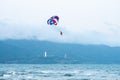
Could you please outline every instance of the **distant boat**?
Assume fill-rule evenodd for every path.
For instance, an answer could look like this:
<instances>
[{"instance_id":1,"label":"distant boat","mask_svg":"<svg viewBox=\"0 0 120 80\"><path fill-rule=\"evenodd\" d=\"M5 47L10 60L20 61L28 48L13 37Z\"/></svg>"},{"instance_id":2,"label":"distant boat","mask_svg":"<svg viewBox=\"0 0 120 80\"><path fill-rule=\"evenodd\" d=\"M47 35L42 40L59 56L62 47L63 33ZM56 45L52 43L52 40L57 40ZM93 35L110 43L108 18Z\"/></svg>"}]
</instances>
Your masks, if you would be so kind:
<instances>
[{"instance_id":1,"label":"distant boat","mask_svg":"<svg viewBox=\"0 0 120 80\"><path fill-rule=\"evenodd\" d=\"M47 52L45 50L44 55L45 59L47 56Z\"/></svg>"}]
</instances>

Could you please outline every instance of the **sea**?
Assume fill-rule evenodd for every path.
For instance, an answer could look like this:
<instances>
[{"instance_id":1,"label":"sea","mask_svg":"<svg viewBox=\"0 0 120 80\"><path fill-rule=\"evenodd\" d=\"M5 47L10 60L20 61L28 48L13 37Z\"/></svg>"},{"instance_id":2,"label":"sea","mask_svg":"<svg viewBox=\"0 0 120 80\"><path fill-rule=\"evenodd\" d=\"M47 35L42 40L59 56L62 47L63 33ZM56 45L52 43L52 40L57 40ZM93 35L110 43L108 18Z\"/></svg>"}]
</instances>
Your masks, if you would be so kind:
<instances>
[{"instance_id":1,"label":"sea","mask_svg":"<svg viewBox=\"0 0 120 80\"><path fill-rule=\"evenodd\" d=\"M120 65L118 64L0 64L0 80L120 80Z\"/></svg>"}]
</instances>

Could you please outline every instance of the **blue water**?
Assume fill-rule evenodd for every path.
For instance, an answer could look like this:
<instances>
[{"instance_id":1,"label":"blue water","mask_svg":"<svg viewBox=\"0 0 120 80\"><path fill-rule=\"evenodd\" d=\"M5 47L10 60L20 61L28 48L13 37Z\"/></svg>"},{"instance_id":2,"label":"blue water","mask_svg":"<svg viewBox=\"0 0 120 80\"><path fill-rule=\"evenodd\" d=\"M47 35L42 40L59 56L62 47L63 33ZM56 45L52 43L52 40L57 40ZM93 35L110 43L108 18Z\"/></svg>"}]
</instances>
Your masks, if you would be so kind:
<instances>
[{"instance_id":1,"label":"blue water","mask_svg":"<svg viewBox=\"0 0 120 80\"><path fill-rule=\"evenodd\" d=\"M114 64L109 65L105 64L0 64L0 80L120 80L120 65Z\"/></svg>"}]
</instances>

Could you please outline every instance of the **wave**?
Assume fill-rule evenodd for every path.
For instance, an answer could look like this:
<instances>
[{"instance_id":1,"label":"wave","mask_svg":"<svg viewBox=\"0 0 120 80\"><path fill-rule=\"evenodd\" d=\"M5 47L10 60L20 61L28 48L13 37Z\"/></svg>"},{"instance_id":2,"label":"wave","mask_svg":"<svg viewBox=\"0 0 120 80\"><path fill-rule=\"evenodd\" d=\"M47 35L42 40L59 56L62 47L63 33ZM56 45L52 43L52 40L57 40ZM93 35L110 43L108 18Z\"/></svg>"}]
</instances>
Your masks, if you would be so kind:
<instances>
[{"instance_id":1,"label":"wave","mask_svg":"<svg viewBox=\"0 0 120 80\"><path fill-rule=\"evenodd\" d=\"M40 66L32 65L20 65L17 64L13 65L9 65L11 66L7 65L8 66L4 65L1 65L4 67L0 67L0 80L119 80L120 78L120 65L113 66L112 64L111 66L105 65L101 65L103 66L99 65L95 66L94 64L94 66L88 65L66 65L66 67L63 67L59 65L38 65Z\"/></svg>"}]
</instances>

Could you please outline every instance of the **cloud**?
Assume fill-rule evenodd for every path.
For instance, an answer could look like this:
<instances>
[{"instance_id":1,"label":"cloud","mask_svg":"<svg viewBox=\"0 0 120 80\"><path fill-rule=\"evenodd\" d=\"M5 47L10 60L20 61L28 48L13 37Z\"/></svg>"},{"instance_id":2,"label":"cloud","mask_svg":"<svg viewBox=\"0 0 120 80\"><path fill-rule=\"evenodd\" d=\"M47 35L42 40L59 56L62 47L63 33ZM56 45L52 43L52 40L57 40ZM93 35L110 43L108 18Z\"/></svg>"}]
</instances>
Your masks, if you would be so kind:
<instances>
[{"instance_id":1,"label":"cloud","mask_svg":"<svg viewBox=\"0 0 120 80\"><path fill-rule=\"evenodd\" d=\"M12 24L7 24L6 22L6 25L2 25L0 28L0 39L4 40L5 39L30 39L45 40L57 42L73 43L88 44L95 44L100 45L102 44L112 46L120 46L120 37L119 39L120 33L120 29L119 29L120 27L118 26L107 25L103 23L103 24L98 26L98 28L94 27L90 27L93 29L87 28L76 30L72 30L71 32L71 30L67 28L63 29L65 28L60 29L63 31L63 35L62 37L59 33L59 30L48 25L43 25L39 26L35 25L28 25L16 24L18 25Z\"/></svg>"},{"instance_id":2,"label":"cloud","mask_svg":"<svg viewBox=\"0 0 120 80\"><path fill-rule=\"evenodd\" d=\"M26 24L28 25L22 24L16 24L12 23L14 24L9 23L11 24L7 23L0 23L3 24L7 24L5 25L1 25L0 28L0 39L4 40L5 39L32 39L45 40L54 41L58 38L60 37L57 37L61 35L59 35L59 31L55 29L50 26L46 25L39 25L41 26L35 25L30 25Z\"/></svg>"}]
</instances>

